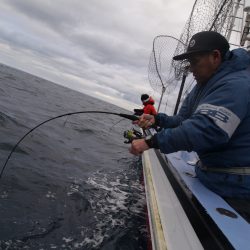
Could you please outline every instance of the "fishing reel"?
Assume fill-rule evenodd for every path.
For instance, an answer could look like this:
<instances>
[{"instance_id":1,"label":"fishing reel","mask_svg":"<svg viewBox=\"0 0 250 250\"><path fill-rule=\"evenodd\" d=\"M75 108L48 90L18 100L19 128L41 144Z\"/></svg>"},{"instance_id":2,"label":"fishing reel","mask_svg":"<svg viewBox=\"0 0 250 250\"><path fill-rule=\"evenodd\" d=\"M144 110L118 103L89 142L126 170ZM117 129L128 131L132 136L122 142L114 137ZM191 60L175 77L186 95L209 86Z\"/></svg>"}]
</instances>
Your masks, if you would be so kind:
<instances>
[{"instance_id":1,"label":"fishing reel","mask_svg":"<svg viewBox=\"0 0 250 250\"><path fill-rule=\"evenodd\" d=\"M133 140L137 139L141 139L143 138L143 134L139 131L134 129L133 127L131 130L124 131L124 138L128 139L123 142L127 144L128 144L132 142Z\"/></svg>"}]
</instances>

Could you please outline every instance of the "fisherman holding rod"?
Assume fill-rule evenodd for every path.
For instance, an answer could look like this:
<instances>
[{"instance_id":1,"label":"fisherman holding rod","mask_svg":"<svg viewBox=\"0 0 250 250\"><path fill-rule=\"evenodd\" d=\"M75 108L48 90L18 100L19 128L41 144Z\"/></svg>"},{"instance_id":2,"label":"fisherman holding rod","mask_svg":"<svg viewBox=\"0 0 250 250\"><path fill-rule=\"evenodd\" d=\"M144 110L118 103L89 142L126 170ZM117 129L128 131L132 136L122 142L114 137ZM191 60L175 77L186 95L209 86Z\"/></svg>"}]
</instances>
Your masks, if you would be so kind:
<instances>
[{"instance_id":1,"label":"fisherman holding rod","mask_svg":"<svg viewBox=\"0 0 250 250\"><path fill-rule=\"evenodd\" d=\"M175 56L173 60L188 60L190 69L197 83L184 101L177 115L171 116L161 113L155 116L149 115L143 115L134 123L144 129L154 126L162 127L161 131L152 136L148 136L144 139L133 140L131 145L130 152L135 155L139 155L150 148L155 148L166 154L176 152L181 150L188 151L194 151L199 155L199 160L196 164L195 169L198 178L205 186L223 197L233 197L250 200L250 69L250 57L247 51L241 48L230 51L228 42L225 37L214 31L204 31L196 34L192 37L185 53Z\"/></svg>"}]
</instances>

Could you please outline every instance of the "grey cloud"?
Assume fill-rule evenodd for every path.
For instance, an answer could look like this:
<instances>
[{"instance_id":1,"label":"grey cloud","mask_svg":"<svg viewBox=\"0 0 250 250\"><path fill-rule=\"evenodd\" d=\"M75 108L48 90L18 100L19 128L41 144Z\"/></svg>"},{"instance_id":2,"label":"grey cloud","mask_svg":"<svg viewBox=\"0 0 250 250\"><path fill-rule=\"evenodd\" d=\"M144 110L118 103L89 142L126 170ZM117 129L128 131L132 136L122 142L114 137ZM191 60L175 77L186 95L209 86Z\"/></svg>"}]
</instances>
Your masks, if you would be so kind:
<instances>
[{"instance_id":1,"label":"grey cloud","mask_svg":"<svg viewBox=\"0 0 250 250\"><path fill-rule=\"evenodd\" d=\"M73 53L68 50L67 46L62 43L61 44L57 43L53 43L53 39L46 38L34 36L35 35L24 33L26 31L9 29L10 28L0 21L0 40L10 46L15 50L21 50L28 51L33 55L37 54L38 55L52 60L59 59L67 59L72 61L78 64L82 64L82 66L86 66L88 64L83 60L84 56L80 56L81 53Z\"/></svg>"},{"instance_id":2,"label":"grey cloud","mask_svg":"<svg viewBox=\"0 0 250 250\"><path fill-rule=\"evenodd\" d=\"M102 8L96 8L94 2L91 4L81 3L80 9L83 11L81 18L78 18L80 12L73 15L67 3L62 1L60 8L55 4L43 1L43 4L33 1L22 1L14 0L9 2L10 5L33 20L37 20L44 23L55 31L58 32L74 44L85 50L90 57L100 63L105 64L119 64L134 67L143 67L148 59L145 55L147 53L146 49L135 43L132 36L130 38L123 35L116 19L114 20L115 24L102 17L98 17L101 13L105 16L104 12L109 13L111 8L106 4L102 4ZM96 22L103 28L95 29ZM87 25L84 24L84 20L86 20ZM74 4L73 0L70 4Z\"/></svg>"},{"instance_id":3,"label":"grey cloud","mask_svg":"<svg viewBox=\"0 0 250 250\"><path fill-rule=\"evenodd\" d=\"M98 62L102 64L116 64L125 65L131 67L145 67L145 63L148 59L146 55L147 55L147 51L143 48L140 47L133 43L133 40L129 41L123 41L121 40L113 34L110 36L106 35L104 30L102 34L85 32L79 35L75 35L74 39L76 40L79 45L81 45L89 56Z\"/></svg>"},{"instance_id":4,"label":"grey cloud","mask_svg":"<svg viewBox=\"0 0 250 250\"><path fill-rule=\"evenodd\" d=\"M61 29L59 30L63 30L64 26L70 25L74 19L71 18L74 16L73 13L68 12L67 9L61 8L64 6L62 5L58 5L57 3L53 3L53 1L41 1L43 2L37 1L28 0L24 1L12 0L7 2L7 4L12 7L19 13L25 15L34 21L35 20L42 22L46 24L50 27L52 27L56 30Z\"/></svg>"},{"instance_id":5,"label":"grey cloud","mask_svg":"<svg viewBox=\"0 0 250 250\"><path fill-rule=\"evenodd\" d=\"M39 71L64 84L70 86L76 86L90 92L96 91L138 103L138 97L141 93L150 89L147 79L147 66L152 47L153 36L168 32L174 28L167 26L167 18L168 14L164 12L170 2L174 8L174 1L147 1L143 2L134 0L121 1L115 0L90 0L69 0L46 0L40 1L36 0L13 0L9 1L5 0L0 5L5 8L6 15L2 14L0 18L0 43L9 45L13 51L18 51L28 60L35 62L33 66L28 68L30 73ZM15 61L17 65L20 60L16 57ZM183 2L188 0L179 0ZM7 52L11 54L11 50Z\"/></svg>"}]
</instances>

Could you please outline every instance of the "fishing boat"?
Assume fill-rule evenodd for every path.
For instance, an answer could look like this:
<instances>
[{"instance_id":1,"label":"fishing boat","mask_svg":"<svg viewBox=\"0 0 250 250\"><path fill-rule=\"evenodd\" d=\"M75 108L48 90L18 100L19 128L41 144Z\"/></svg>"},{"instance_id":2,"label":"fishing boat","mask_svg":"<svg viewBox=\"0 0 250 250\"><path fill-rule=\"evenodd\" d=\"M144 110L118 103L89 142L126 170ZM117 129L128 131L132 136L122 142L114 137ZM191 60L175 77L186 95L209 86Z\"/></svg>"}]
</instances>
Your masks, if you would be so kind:
<instances>
[{"instance_id":1,"label":"fishing boat","mask_svg":"<svg viewBox=\"0 0 250 250\"><path fill-rule=\"evenodd\" d=\"M152 245L152 249L184 250L207 249L211 250L220 249L232 249L245 250L250 249L249 239L250 235L250 218L243 215L239 211L234 205L227 202L221 197L204 186L196 177L194 166L198 158L195 152L187 152L181 151L169 154L164 154L155 149L151 149L144 152L142 156L145 186L149 218ZM249 35L250 7L245 7L245 1L211 1L207 4L212 6L214 18L206 22L203 27L199 27L195 30L194 20L198 10L200 11L205 2L196 0L192 12L180 39L174 39L182 41L177 45L177 51L184 50L190 36L186 34L190 28L193 33L203 30L208 30L208 24L214 27L223 34L227 34L227 38L231 41L240 36L239 42L231 42L231 47L238 46L249 48ZM162 79L163 77L159 72L159 68L150 66L151 73L153 67L158 75L159 82L162 83L161 100L166 92L167 87ZM185 82L187 75L183 69L182 74L182 84ZM150 134L157 133L154 129L150 129L145 133ZM153 47L154 64L156 54ZM177 112L179 103L175 107L175 112ZM238 31L236 28L237 21L239 25ZM181 102L181 92L178 97ZM157 77L150 77L155 81ZM170 35L164 37L169 39ZM182 50L178 46L183 46ZM162 39L164 36L158 36Z\"/></svg>"}]
</instances>

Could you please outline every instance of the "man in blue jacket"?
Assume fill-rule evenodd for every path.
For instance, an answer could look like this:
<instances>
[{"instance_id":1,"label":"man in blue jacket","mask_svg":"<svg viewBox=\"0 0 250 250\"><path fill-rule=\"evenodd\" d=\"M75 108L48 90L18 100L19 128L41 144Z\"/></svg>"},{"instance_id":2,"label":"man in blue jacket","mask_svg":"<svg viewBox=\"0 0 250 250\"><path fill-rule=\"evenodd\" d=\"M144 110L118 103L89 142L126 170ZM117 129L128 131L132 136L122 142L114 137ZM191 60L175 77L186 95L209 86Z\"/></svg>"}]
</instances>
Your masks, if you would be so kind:
<instances>
[{"instance_id":1,"label":"man in blue jacket","mask_svg":"<svg viewBox=\"0 0 250 250\"><path fill-rule=\"evenodd\" d=\"M191 38L186 52L173 58L175 60L187 60L190 65L190 69L197 83L185 100L177 115L172 117L161 113L155 116L147 115L142 115L137 123L141 128L147 128L154 124L163 128L162 130L151 137L133 141L130 150L131 153L137 155L150 148L159 148L162 153L170 153L182 150L189 151L196 151L200 159L196 166L196 172L197 176L202 183L213 191L224 197L233 197L250 199L250 72L248 68L250 65L250 58L247 52L243 49L236 49L229 52L229 45L227 41L223 36L216 32L210 31L204 31L196 34Z\"/></svg>"}]
</instances>

